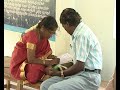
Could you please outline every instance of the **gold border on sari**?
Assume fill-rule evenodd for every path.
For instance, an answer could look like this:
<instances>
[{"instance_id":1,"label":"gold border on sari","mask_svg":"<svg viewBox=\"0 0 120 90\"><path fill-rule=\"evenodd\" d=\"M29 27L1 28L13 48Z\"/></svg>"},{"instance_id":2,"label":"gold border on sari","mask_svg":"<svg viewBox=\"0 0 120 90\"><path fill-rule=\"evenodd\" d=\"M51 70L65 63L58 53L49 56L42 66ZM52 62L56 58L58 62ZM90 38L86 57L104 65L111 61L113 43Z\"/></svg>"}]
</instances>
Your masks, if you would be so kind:
<instances>
[{"instance_id":1,"label":"gold border on sari","mask_svg":"<svg viewBox=\"0 0 120 90\"><path fill-rule=\"evenodd\" d=\"M32 43L27 42L26 47L27 48L32 50L36 48L36 45Z\"/></svg>"},{"instance_id":2,"label":"gold border on sari","mask_svg":"<svg viewBox=\"0 0 120 90\"><path fill-rule=\"evenodd\" d=\"M48 56L52 54L52 50L51 50L42 57L45 57L47 59Z\"/></svg>"},{"instance_id":3,"label":"gold border on sari","mask_svg":"<svg viewBox=\"0 0 120 90\"><path fill-rule=\"evenodd\" d=\"M25 71L25 66L28 64L25 62L23 62L20 67L20 77L22 80L26 80Z\"/></svg>"},{"instance_id":4,"label":"gold border on sari","mask_svg":"<svg viewBox=\"0 0 120 90\"><path fill-rule=\"evenodd\" d=\"M50 50L50 51L41 57L38 58L42 60L48 59L47 58L48 56L52 54L52 50Z\"/></svg>"}]
</instances>

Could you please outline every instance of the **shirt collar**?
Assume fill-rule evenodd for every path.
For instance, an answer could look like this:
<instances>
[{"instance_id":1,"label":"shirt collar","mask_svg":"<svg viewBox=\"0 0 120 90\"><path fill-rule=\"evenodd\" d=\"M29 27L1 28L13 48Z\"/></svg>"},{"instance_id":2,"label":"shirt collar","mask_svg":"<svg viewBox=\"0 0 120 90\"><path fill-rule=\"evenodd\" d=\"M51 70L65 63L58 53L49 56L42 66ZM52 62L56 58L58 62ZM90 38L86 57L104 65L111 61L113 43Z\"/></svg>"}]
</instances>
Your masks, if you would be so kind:
<instances>
[{"instance_id":1,"label":"shirt collar","mask_svg":"<svg viewBox=\"0 0 120 90\"><path fill-rule=\"evenodd\" d=\"M84 24L82 21L81 21L75 29L72 35L72 39L73 38L77 35L77 33L81 31L81 29Z\"/></svg>"}]
</instances>

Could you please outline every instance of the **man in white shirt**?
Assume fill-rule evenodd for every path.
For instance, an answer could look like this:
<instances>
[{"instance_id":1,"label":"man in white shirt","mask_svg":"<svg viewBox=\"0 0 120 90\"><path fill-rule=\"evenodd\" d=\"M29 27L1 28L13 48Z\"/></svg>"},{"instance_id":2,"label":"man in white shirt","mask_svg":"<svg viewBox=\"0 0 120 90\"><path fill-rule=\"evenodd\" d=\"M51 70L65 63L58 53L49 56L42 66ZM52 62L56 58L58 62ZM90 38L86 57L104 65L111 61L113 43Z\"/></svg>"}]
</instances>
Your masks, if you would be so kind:
<instances>
[{"instance_id":1,"label":"man in white shirt","mask_svg":"<svg viewBox=\"0 0 120 90\"><path fill-rule=\"evenodd\" d=\"M88 26L83 22L81 17L74 9L70 8L67 8L63 10L60 16L60 22L65 30L68 31L66 32L72 36L72 44L71 46L73 50L74 56L74 65L73 65L69 68L65 70L57 71L52 69L52 68L47 70L46 73L49 75L53 76L52 78L48 79L41 84L40 90L98 90L99 87L101 82L101 77L100 72L102 69L102 51L99 42L94 34Z\"/></svg>"}]
</instances>

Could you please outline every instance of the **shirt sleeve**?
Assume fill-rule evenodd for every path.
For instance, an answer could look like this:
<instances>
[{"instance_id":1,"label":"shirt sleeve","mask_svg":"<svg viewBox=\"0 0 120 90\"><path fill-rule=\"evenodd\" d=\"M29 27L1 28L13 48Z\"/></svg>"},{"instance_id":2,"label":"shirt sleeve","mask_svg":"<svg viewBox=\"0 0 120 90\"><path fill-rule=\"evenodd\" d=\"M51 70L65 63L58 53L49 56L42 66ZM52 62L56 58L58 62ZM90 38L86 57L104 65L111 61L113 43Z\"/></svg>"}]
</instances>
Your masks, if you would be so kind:
<instances>
[{"instance_id":1,"label":"shirt sleeve","mask_svg":"<svg viewBox=\"0 0 120 90\"><path fill-rule=\"evenodd\" d=\"M82 62L85 62L88 56L90 49L89 41L88 38L83 35L82 36L78 36L76 39L75 46L76 51L75 54L76 60L78 60Z\"/></svg>"}]
</instances>

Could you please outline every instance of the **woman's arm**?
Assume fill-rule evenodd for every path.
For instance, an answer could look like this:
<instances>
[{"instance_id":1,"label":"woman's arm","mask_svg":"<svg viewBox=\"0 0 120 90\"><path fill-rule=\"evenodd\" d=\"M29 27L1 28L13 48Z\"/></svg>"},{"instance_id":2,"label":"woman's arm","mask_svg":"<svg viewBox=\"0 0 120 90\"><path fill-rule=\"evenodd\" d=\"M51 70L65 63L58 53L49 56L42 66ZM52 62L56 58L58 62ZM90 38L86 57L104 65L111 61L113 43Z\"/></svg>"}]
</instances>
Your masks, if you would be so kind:
<instances>
[{"instance_id":1,"label":"woman's arm","mask_svg":"<svg viewBox=\"0 0 120 90\"><path fill-rule=\"evenodd\" d=\"M27 53L28 63L38 64L42 64L47 66L51 65L58 64L60 60L59 59L53 60L45 60L45 61L39 58L35 58L35 49L37 48L31 49L27 48Z\"/></svg>"},{"instance_id":2,"label":"woman's arm","mask_svg":"<svg viewBox=\"0 0 120 90\"><path fill-rule=\"evenodd\" d=\"M51 54L46 58L50 59L54 59L58 57L56 56Z\"/></svg>"}]
</instances>

